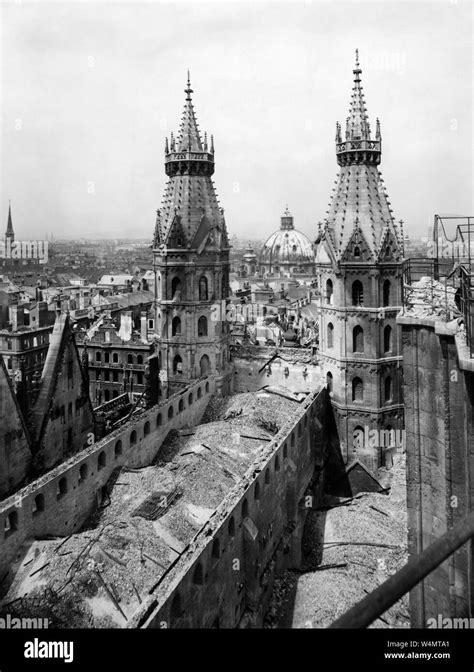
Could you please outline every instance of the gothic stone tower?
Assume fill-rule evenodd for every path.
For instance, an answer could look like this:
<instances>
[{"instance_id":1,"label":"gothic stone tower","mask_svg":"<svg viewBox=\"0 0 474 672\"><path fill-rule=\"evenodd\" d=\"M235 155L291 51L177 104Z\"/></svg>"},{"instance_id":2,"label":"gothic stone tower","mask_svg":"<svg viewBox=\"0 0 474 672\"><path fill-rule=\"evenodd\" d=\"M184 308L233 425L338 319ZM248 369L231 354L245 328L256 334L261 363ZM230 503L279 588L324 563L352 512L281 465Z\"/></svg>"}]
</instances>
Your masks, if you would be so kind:
<instances>
[{"instance_id":1,"label":"gothic stone tower","mask_svg":"<svg viewBox=\"0 0 474 672\"><path fill-rule=\"evenodd\" d=\"M206 132L203 141L198 129L191 97L192 91L188 74L185 105L178 138L166 139L165 156L165 171L169 178L161 207L158 211L153 243L154 253L156 329L158 337L163 386L171 394L190 381L207 374L227 374L229 359L229 330L225 317L227 300L229 296L229 245L223 209L219 207L212 178L214 171L214 145L212 135L209 147ZM218 378L218 387L223 384L224 378Z\"/></svg>"},{"instance_id":2,"label":"gothic stone tower","mask_svg":"<svg viewBox=\"0 0 474 672\"><path fill-rule=\"evenodd\" d=\"M403 231L395 222L378 167L381 157L381 140L380 125L377 118L375 139L372 139L360 78L361 72L356 51L353 92L343 141L340 124L336 123L336 156L340 170L330 205L317 255L317 273L320 290L320 355L323 374L332 393L332 401L338 427L342 455L348 464L357 459L372 469L391 462L391 450L386 451L390 429L392 441L403 426L403 409L401 396L402 356L396 325L396 316L401 304L401 264L403 253Z\"/></svg>"}]
</instances>

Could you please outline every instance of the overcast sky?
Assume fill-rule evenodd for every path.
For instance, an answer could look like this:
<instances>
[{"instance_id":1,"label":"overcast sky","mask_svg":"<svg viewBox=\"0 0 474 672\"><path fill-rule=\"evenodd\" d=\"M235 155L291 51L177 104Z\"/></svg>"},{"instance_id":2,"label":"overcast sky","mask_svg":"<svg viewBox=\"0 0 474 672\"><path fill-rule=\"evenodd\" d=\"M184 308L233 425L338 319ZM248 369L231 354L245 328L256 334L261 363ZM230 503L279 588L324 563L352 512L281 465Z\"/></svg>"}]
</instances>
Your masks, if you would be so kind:
<instances>
[{"instance_id":1,"label":"overcast sky","mask_svg":"<svg viewBox=\"0 0 474 672\"><path fill-rule=\"evenodd\" d=\"M468 2L255 2L251 3L117 2L5 2L1 4L0 98L1 102L0 221L4 231L10 198L17 238L42 238L47 232L59 237L151 237L166 178L164 171L164 137L178 128L184 102L185 71L190 67L194 103L200 128L214 134L216 151L215 183L230 234L262 239L278 228L280 216L288 202L298 228L314 239L317 221L324 219L337 171L334 140L336 119L343 123L348 112L353 77L354 49L359 47L363 89L373 130L376 117L380 117L383 146L381 169L396 218L404 218L406 232L423 236L435 213L473 214L472 80L472 4Z\"/></svg>"}]
</instances>

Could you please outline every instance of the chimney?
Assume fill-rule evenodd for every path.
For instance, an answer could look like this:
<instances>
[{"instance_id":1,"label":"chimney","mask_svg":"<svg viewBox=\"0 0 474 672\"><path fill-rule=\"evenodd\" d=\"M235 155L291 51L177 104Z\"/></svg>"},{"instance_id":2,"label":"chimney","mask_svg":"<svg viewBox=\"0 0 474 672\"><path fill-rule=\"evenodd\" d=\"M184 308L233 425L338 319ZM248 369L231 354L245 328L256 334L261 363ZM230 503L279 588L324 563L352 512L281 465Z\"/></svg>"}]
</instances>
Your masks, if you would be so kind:
<instances>
[{"instance_id":1,"label":"chimney","mask_svg":"<svg viewBox=\"0 0 474 672\"><path fill-rule=\"evenodd\" d=\"M18 331L19 328L24 326L24 305L9 305L10 316L10 320L12 327L12 331Z\"/></svg>"},{"instance_id":2,"label":"chimney","mask_svg":"<svg viewBox=\"0 0 474 672\"><path fill-rule=\"evenodd\" d=\"M128 341L131 339L132 329L132 315L131 311L123 311L120 316L121 321L120 324L120 328L118 332L118 336L124 341Z\"/></svg>"},{"instance_id":3,"label":"chimney","mask_svg":"<svg viewBox=\"0 0 474 672\"><path fill-rule=\"evenodd\" d=\"M148 324L147 319L147 315L146 311L142 311L141 313L140 328L141 339L143 342L147 342L148 338L148 331L147 326Z\"/></svg>"}]
</instances>

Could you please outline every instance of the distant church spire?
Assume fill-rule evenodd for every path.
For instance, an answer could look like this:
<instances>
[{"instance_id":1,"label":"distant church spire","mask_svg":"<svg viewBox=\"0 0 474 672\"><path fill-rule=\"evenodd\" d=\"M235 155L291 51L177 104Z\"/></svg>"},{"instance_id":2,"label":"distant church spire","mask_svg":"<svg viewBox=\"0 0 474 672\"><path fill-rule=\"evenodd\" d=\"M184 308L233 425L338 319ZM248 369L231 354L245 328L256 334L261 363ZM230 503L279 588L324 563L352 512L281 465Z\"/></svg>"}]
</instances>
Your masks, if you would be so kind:
<instances>
[{"instance_id":1,"label":"distant church spire","mask_svg":"<svg viewBox=\"0 0 474 672\"><path fill-rule=\"evenodd\" d=\"M9 200L8 220L7 223L7 227L5 237L6 241L7 240L9 239L13 244L14 238L14 232L12 223L11 210L11 204Z\"/></svg>"}]
</instances>

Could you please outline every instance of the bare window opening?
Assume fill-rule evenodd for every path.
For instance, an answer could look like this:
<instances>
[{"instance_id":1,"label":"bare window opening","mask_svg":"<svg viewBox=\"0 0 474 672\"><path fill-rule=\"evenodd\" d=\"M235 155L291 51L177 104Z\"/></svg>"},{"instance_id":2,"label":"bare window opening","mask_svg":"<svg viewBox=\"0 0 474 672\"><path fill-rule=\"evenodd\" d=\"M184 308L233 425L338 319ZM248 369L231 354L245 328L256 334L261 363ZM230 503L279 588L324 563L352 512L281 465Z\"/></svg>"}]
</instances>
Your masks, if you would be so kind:
<instances>
[{"instance_id":1,"label":"bare window opening","mask_svg":"<svg viewBox=\"0 0 474 672\"><path fill-rule=\"evenodd\" d=\"M68 489L67 479L63 477L59 480L58 485L57 499L58 499L62 497L67 493Z\"/></svg>"},{"instance_id":2,"label":"bare window opening","mask_svg":"<svg viewBox=\"0 0 474 672\"><path fill-rule=\"evenodd\" d=\"M355 258L359 258L360 256L360 249L357 245L354 249L354 256Z\"/></svg>"},{"instance_id":3,"label":"bare window opening","mask_svg":"<svg viewBox=\"0 0 474 672\"><path fill-rule=\"evenodd\" d=\"M101 451L101 452L98 457L98 470L100 470L106 466L106 455L104 451Z\"/></svg>"},{"instance_id":4,"label":"bare window opening","mask_svg":"<svg viewBox=\"0 0 474 672\"><path fill-rule=\"evenodd\" d=\"M235 534L235 521L233 516L232 516L229 521L228 526L228 533L230 537L233 537Z\"/></svg>"},{"instance_id":5,"label":"bare window opening","mask_svg":"<svg viewBox=\"0 0 474 672\"><path fill-rule=\"evenodd\" d=\"M179 298L181 294L181 281L178 277L174 277L172 281L171 288L171 292L172 298Z\"/></svg>"},{"instance_id":6,"label":"bare window opening","mask_svg":"<svg viewBox=\"0 0 474 672\"><path fill-rule=\"evenodd\" d=\"M130 436L130 445L133 445L137 443L137 434L136 430L133 430Z\"/></svg>"},{"instance_id":7,"label":"bare window opening","mask_svg":"<svg viewBox=\"0 0 474 672\"><path fill-rule=\"evenodd\" d=\"M326 379L326 385L329 392L332 392L333 388L333 377L331 372L327 372Z\"/></svg>"},{"instance_id":8,"label":"bare window opening","mask_svg":"<svg viewBox=\"0 0 474 672\"><path fill-rule=\"evenodd\" d=\"M270 484L270 472L268 468L265 473L265 484Z\"/></svg>"},{"instance_id":9,"label":"bare window opening","mask_svg":"<svg viewBox=\"0 0 474 672\"><path fill-rule=\"evenodd\" d=\"M275 472L279 471L280 469L280 461L278 455L277 455L275 459Z\"/></svg>"},{"instance_id":10,"label":"bare window opening","mask_svg":"<svg viewBox=\"0 0 474 672\"><path fill-rule=\"evenodd\" d=\"M331 279L326 280L326 303L330 305L334 304L333 303L333 283Z\"/></svg>"},{"instance_id":11,"label":"bare window opening","mask_svg":"<svg viewBox=\"0 0 474 672\"><path fill-rule=\"evenodd\" d=\"M206 394L209 393L210 388L209 383L210 382L206 382L205 386L205 390Z\"/></svg>"},{"instance_id":12,"label":"bare window opening","mask_svg":"<svg viewBox=\"0 0 474 672\"><path fill-rule=\"evenodd\" d=\"M173 318L172 323L172 336L180 336L181 334L181 319L177 316Z\"/></svg>"},{"instance_id":13,"label":"bare window opening","mask_svg":"<svg viewBox=\"0 0 474 672\"><path fill-rule=\"evenodd\" d=\"M173 418L174 412L173 406L170 406L168 410L168 417L169 419Z\"/></svg>"},{"instance_id":14,"label":"bare window opening","mask_svg":"<svg viewBox=\"0 0 474 672\"><path fill-rule=\"evenodd\" d=\"M353 352L357 352L364 353L364 333L362 327L358 325L356 325L353 330Z\"/></svg>"},{"instance_id":15,"label":"bare window opening","mask_svg":"<svg viewBox=\"0 0 474 672\"><path fill-rule=\"evenodd\" d=\"M286 459L287 459L288 455L288 448L286 443L285 442L283 449L283 458Z\"/></svg>"},{"instance_id":16,"label":"bare window opening","mask_svg":"<svg viewBox=\"0 0 474 672\"><path fill-rule=\"evenodd\" d=\"M44 511L45 507L45 499L43 494L38 494L34 499L32 514L35 515L39 513Z\"/></svg>"},{"instance_id":17,"label":"bare window opening","mask_svg":"<svg viewBox=\"0 0 474 672\"><path fill-rule=\"evenodd\" d=\"M215 538L213 542L212 549L212 558L216 559L220 558L220 543L219 539Z\"/></svg>"},{"instance_id":18,"label":"bare window opening","mask_svg":"<svg viewBox=\"0 0 474 672\"><path fill-rule=\"evenodd\" d=\"M161 413L157 415L156 421L156 425L157 427L162 426L162 417Z\"/></svg>"},{"instance_id":19,"label":"bare window opening","mask_svg":"<svg viewBox=\"0 0 474 672\"><path fill-rule=\"evenodd\" d=\"M392 341L392 330L391 328L388 324L384 329L384 352L390 352L392 348L391 339Z\"/></svg>"},{"instance_id":20,"label":"bare window opening","mask_svg":"<svg viewBox=\"0 0 474 672\"><path fill-rule=\"evenodd\" d=\"M205 316L201 316L198 321L198 337L203 337L208 335L208 322L206 317Z\"/></svg>"},{"instance_id":21,"label":"bare window opening","mask_svg":"<svg viewBox=\"0 0 474 672\"><path fill-rule=\"evenodd\" d=\"M188 405L192 405L193 403L193 396L192 391L188 396Z\"/></svg>"},{"instance_id":22,"label":"bare window opening","mask_svg":"<svg viewBox=\"0 0 474 672\"><path fill-rule=\"evenodd\" d=\"M199 585L203 585L204 583L204 575L203 568L201 563L198 563L194 570L192 582L195 584Z\"/></svg>"},{"instance_id":23,"label":"bare window opening","mask_svg":"<svg viewBox=\"0 0 474 672\"><path fill-rule=\"evenodd\" d=\"M202 391L200 386L197 391L197 397L199 400L202 396Z\"/></svg>"},{"instance_id":24,"label":"bare window opening","mask_svg":"<svg viewBox=\"0 0 474 672\"><path fill-rule=\"evenodd\" d=\"M139 365L143 365L143 357L142 355L138 355L137 358L137 364Z\"/></svg>"},{"instance_id":25,"label":"bare window opening","mask_svg":"<svg viewBox=\"0 0 474 672\"><path fill-rule=\"evenodd\" d=\"M352 401L362 401L363 399L363 383L361 379L357 377L353 379L352 384Z\"/></svg>"},{"instance_id":26,"label":"bare window opening","mask_svg":"<svg viewBox=\"0 0 474 672\"><path fill-rule=\"evenodd\" d=\"M173 373L177 374L181 374L183 369L182 360L181 356L177 354L174 358L173 363Z\"/></svg>"},{"instance_id":27,"label":"bare window opening","mask_svg":"<svg viewBox=\"0 0 474 672\"><path fill-rule=\"evenodd\" d=\"M383 306L386 307L390 305L390 294L391 284L389 280L385 280L383 284Z\"/></svg>"},{"instance_id":28,"label":"bare window opening","mask_svg":"<svg viewBox=\"0 0 474 672\"><path fill-rule=\"evenodd\" d=\"M358 279L352 283L352 305L357 306L364 306L364 301L363 286L362 284Z\"/></svg>"},{"instance_id":29,"label":"bare window opening","mask_svg":"<svg viewBox=\"0 0 474 672\"><path fill-rule=\"evenodd\" d=\"M387 402L392 400L392 379L389 375L385 380L384 385L384 391L385 401Z\"/></svg>"},{"instance_id":30,"label":"bare window opening","mask_svg":"<svg viewBox=\"0 0 474 672\"><path fill-rule=\"evenodd\" d=\"M5 520L4 532L4 536L6 537L18 530L18 513L15 511L10 512Z\"/></svg>"},{"instance_id":31,"label":"bare window opening","mask_svg":"<svg viewBox=\"0 0 474 672\"><path fill-rule=\"evenodd\" d=\"M328 323L327 328L327 347L329 348L333 348L334 331L334 327L332 323Z\"/></svg>"},{"instance_id":32,"label":"bare window opening","mask_svg":"<svg viewBox=\"0 0 474 672\"><path fill-rule=\"evenodd\" d=\"M178 413L181 413L184 409L184 403L183 399L181 399L179 400L178 409Z\"/></svg>"},{"instance_id":33,"label":"bare window opening","mask_svg":"<svg viewBox=\"0 0 474 672\"><path fill-rule=\"evenodd\" d=\"M87 464L82 464L79 470L79 483L83 482L87 477L88 471L88 469Z\"/></svg>"},{"instance_id":34,"label":"bare window opening","mask_svg":"<svg viewBox=\"0 0 474 672\"><path fill-rule=\"evenodd\" d=\"M199 300L202 301L207 301L208 299L208 282L206 277L202 276L199 281Z\"/></svg>"},{"instance_id":35,"label":"bare window opening","mask_svg":"<svg viewBox=\"0 0 474 672\"><path fill-rule=\"evenodd\" d=\"M133 364L133 356L132 354L128 354L127 359L127 363L132 364Z\"/></svg>"},{"instance_id":36,"label":"bare window opening","mask_svg":"<svg viewBox=\"0 0 474 672\"><path fill-rule=\"evenodd\" d=\"M115 445L114 451L115 457L117 457L122 454L123 450L122 448L122 444L121 440L118 440Z\"/></svg>"},{"instance_id":37,"label":"bare window opening","mask_svg":"<svg viewBox=\"0 0 474 672\"><path fill-rule=\"evenodd\" d=\"M243 502L242 505L242 519L244 519L248 517L249 513L249 506L246 498Z\"/></svg>"},{"instance_id":38,"label":"bare window opening","mask_svg":"<svg viewBox=\"0 0 474 672\"><path fill-rule=\"evenodd\" d=\"M206 375L211 372L210 371L210 361L208 356L204 354L201 358L200 363L200 375L202 376Z\"/></svg>"},{"instance_id":39,"label":"bare window opening","mask_svg":"<svg viewBox=\"0 0 474 672\"><path fill-rule=\"evenodd\" d=\"M254 498L255 500L259 500L260 498L260 485L257 481L254 488Z\"/></svg>"},{"instance_id":40,"label":"bare window opening","mask_svg":"<svg viewBox=\"0 0 474 672\"><path fill-rule=\"evenodd\" d=\"M150 423L151 422L147 421L144 426L144 436L146 436L150 434Z\"/></svg>"}]
</instances>

